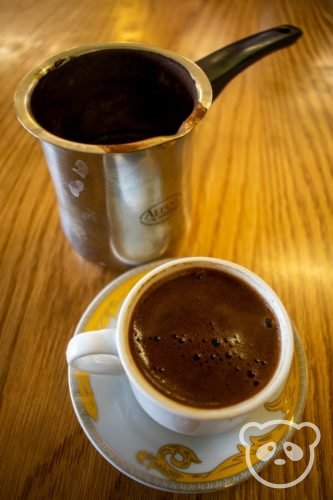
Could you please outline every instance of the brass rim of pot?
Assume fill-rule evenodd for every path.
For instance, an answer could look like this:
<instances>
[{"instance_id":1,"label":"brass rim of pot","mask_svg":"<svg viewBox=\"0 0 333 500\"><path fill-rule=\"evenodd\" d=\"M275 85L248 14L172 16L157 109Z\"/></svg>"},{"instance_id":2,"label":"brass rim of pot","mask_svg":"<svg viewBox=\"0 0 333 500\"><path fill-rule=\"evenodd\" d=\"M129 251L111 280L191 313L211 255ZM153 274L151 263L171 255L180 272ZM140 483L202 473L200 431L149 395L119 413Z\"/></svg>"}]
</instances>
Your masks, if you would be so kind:
<instances>
[{"instance_id":1,"label":"brass rim of pot","mask_svg":"<svg viewBox=\"0 0 333 500\"><path fill-rule=\"evenodd\" d=\"M119 153L134 152L169 143L188 134L204 117L212 102L212 88L208 77L200 67L190 60L176 53L160 48L128 42L123 43L95 44L78 47L59 53L49 58L26 75L20 83L15 94L15 107L18 118L22 125L33 135L39 139L65 149L89 153L101 154L106 153ZM36 120L31 108L31 98L40 80L46 75L75 58L98 51L111 50L114 49L122 49L155 53L170 59L181 65L187 71L195 89L196 95L194 106L192 111L181 124L176 133L168 135L159 135L138 141L115 144L93 144L70 140L56 135L45 128Z\"/></svg>"}]
</instances>

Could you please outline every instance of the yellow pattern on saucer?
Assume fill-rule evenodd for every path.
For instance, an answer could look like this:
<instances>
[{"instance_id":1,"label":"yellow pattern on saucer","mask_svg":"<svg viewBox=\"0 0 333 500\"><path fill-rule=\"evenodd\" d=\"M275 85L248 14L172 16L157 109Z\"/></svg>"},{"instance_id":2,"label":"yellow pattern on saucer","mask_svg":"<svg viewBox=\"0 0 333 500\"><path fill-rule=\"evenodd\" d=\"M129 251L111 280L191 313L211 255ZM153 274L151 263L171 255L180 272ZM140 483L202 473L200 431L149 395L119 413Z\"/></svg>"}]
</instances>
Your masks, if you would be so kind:
<instances>
[{"instance_id":1,"label":"yellow pattern on saucer","mask_svg":"<svg viewBox=\"0 0 333 500\"><path fill-rule=\"evenodd\" d=\"M248 470L245 453L245 447L241 445L236 446L240 452L228 458L211 470L206 472L194 473L184 472L178 469L186 469L193 463L199 463L201 462L193 450L185 446L177 444L168 444L159 448L156 454L145 451L138 451L136 457L141 464L146 464L147 469L155 468L168 479L179 482L192 483L200 483L208 481L214 481L228 478ZM283 411L285 420L292 421L295 409L297 404L300 378L297 356L295 353L292 367L286 384L278 398L274 401L265 404L266 410L274 412ZM284 424L280 424L270 432L260 436L251 436L251 446L250 457L253 467L259 460L256 455L257 449L262 445L270 441L279 442L290 428ZM175 459L175 456L181 456L181 460Z\"/></svg>"},{"instance_id":2,"label":"yellow pattern on saucer","mask_svg":"<svg viewBox=\"0 0 333 500\"><path fill-rule=\"evenodd\" d=\"M94 395L91 387L89 375L84 372L77 371L76 374L77 379L78 389L80 396L81 401L87 413L93 420L98 421L98 409Z\"/></svg>"},{"instance_id":3,"label":"yellow pattern on saucer","mask_svg":"<svg viewBox=\"0 0 333 500\"><path fill-rule=\"evenodd\" d=\"M126 296L138 280L148 272L146 271L132 277L119 285L113 292L102 300L93 312L85 326L84 331L89 331L103 329L108 327L112 318L116 319L121 305ZM82 404L86 412L93 420L98 421L98 410L94 395L91 387L89 375L86 372L76 372L79 393Z\"/></svg>"}]
</instances>

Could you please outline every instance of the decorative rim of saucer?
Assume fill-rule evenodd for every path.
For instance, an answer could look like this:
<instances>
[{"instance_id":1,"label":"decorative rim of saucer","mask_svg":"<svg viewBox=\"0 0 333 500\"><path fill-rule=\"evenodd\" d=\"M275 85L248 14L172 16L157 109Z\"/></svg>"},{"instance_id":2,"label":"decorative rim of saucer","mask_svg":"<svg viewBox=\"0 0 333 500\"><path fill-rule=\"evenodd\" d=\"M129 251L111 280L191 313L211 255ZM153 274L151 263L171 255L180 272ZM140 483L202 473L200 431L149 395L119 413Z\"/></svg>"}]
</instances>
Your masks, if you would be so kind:
<instances>
[{"instance_id":1,"label":"decorative rim of saucer","mask_svg":"<svg viewBox=\"0 0 333 500\"><path fill-rule=\"evenodd\" d=\"M164 468L160 470L159 465L161 458L165 461L165 465L170 466L164 455L166 449L170 452L170 445L166 445L159 448L155 456L141 449L137 454L136 458L138 463L137 467L127 461L104 440L100 436L93 423L98 411L89 381L89 375L69 368L68 373L68 379L71 399L77 417L83 430L93 445L102 456L117 469L133 479L147 486L170 492L195 493L216 491L240 483L253 476L247 467L229 476L218 479L212 474L215 470L197 474L182 473L185 479L179 481L172 478L174 470L179 473L179 469L172 469L169 479ZM170 258L143 265L124 273L109 283L92 301L82 316L75 330L74 335L83 331L97 328L91 325L91 320L112 292L122 284L130 280L135 282L134 278L138 279L154 267L170 260ZM295 350L292 379L297 375L298 384L294 407L290 416L293 423L300 424L307 397L307 366L305 352L301 341L294 324ZM258 473L276 458L281 451L285 442L290 440L295 431L295 427L290 427L277 441L276 451L269 461L259 461L253 465L254 471ZM226 463L226 469L233 465L239 469L242 464L242 455L246 457L242 445L238 444L238 453L227 458L219 466ZM184 454L189 454L193 459L197 459L196 454L192 450L181 445L171 445L175 448L171 451L181 456L185 461ZM287 399L280 396L277 400L265 404L265 408L270 411L277 411L277 402L285 408ZM144 461L150 459L149 467L162 471L166 477L153 475L145 468ZM90 393L90 407L85 406L82 402L80 393ZM251 437L252 442L258 446L262 444L259 436ZM196 481L190 481L190 476L197 476ZM270 435L282 426L278 426L269 433ZM206 478L200 482L200 475ZM103 316L102 321L106 322L107 318ZM100 328L106 327L101 323ZM208 480L211 474L212 479Z\"/></svg>"}]
</instances>

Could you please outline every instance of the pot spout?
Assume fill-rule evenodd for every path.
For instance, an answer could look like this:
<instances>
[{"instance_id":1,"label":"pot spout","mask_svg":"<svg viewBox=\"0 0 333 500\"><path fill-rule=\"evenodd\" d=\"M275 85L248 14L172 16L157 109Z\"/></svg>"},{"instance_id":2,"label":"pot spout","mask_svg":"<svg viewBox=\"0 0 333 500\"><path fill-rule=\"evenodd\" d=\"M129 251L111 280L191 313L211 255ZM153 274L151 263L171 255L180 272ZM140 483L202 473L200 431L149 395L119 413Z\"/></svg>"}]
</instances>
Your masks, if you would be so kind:
<instances>
[{"instance_id":1,"label":"pot spout","mask_svg":"<svg viewBox=\"0 0 333 500\"><path fill-rule=\"evenodd\" d=\"M215 99L231 79L250 65L270 53L293 44L302 34L301 29L291 25L282 25L250 36L235 42L210 54L196 62L204 71L207 75L211 83L213 91L213 99Z\"/></svg>"}]
</instances>

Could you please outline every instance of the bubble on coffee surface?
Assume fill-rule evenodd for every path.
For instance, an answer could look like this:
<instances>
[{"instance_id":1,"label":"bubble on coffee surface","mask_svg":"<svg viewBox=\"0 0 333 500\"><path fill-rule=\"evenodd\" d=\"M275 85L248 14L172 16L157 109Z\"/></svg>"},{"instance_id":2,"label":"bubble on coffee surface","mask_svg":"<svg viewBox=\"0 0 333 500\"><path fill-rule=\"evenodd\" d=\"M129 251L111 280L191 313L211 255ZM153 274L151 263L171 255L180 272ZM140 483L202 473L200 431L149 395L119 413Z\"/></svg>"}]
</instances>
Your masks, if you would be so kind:
<instances>
[{"instance_id":1,"label":"bubble on coffee surface","mask_svg":"<svg viewBox=\"0 0 333 500\"><path fill-rule=\"evenodd\" d=\"M142 346L142 332L140 328L135 324L133 326L134 333L133 337L134 339L134 343L137 350L140 353Z\"/></svg>"},{"instance_id":2,"label":"bubble on coffee surface","mask_svg":"<svg viewBox=\"0 0 333 500\"><path fill-rule=\"evenodd\" d=\"M267 361L266 360L258 359L260 358L255 358L254 361L257 364L261 364L263 366L267 365Z\"/></svg>"},{"instance_id":3,"label":"bubble on coffee surface","mask_svg":"<svg viewBox=\"0 0 333 500\"><path fill-rule=\"evenodd\" d=\"M141 329L134 321L133 326L133 332L134 330L133 338L136 351L139 356L144 364L149 367L150 363L147 357L145 349L143 343L143 334ZM150 340L153 340L152 336Z\"/></svg>"},{"instance_id":4,"label":"bubble on coffee surface","mask_svg":"<svg viewBox=\"0 0 333 500\"><path fill-rule=\"evenodd\" d=\"M163 367L153 366L152 369L154 371L162 373L165 372L165 368Z\"/></svg>"},{"instance_id":5,"label":"bubble on coffee surface","mask_svg":"<svg viewBox=\"0 0 333 500\"><path fill-rule=\"evenodd\" d=\"M221 345L222 341L220 338L213 338L211 342L214 347L219 347Z\"/></svg>"},{"instance_id":6,"label":"bubble on coffee surface","mask_svg":"<svg viewBox=\"0 0 333 500\"><path fill-rule=\"evenodd\" d=\"M135 323L133 326L134 333L134 337L137 341L141 341L142 339L142 332L140 328L141 327L138 327Z\"/></svg>"},{"instance_id":7,"label":"bubble on coffee surface","mask_svg":"<svg viewBox=\"0 0 333 500\"><path fill-rule=\"evenodd\" d=\"M224 338L225 343L226 341L231 347L236 346L236 344L242 344L242 342L241 337L239 333L234 333L234 334Z\"/></svg>"},{"instance_id":8,"label":"bubble on coffee surface","mask_svg":"<svg viewBox=\"0 0 333 500\"><path fill-rule=\"evenodd\" d=\"M269 329L273 327L274 321L272 318L265 318L264 323L265 327Z\"/></svg>"},{"instance_id":9,"label":"bubble on coffee surface","mask_svg":"<svg viewBox=\"0 0 333 500\"><path fill-rule=\"evenodd\" d=\"M203 280L203 279L205 276L205 272L204 270L200 270L198 271L197 271L195 275L198 280Z\"/></svg>"}]
</instances>

